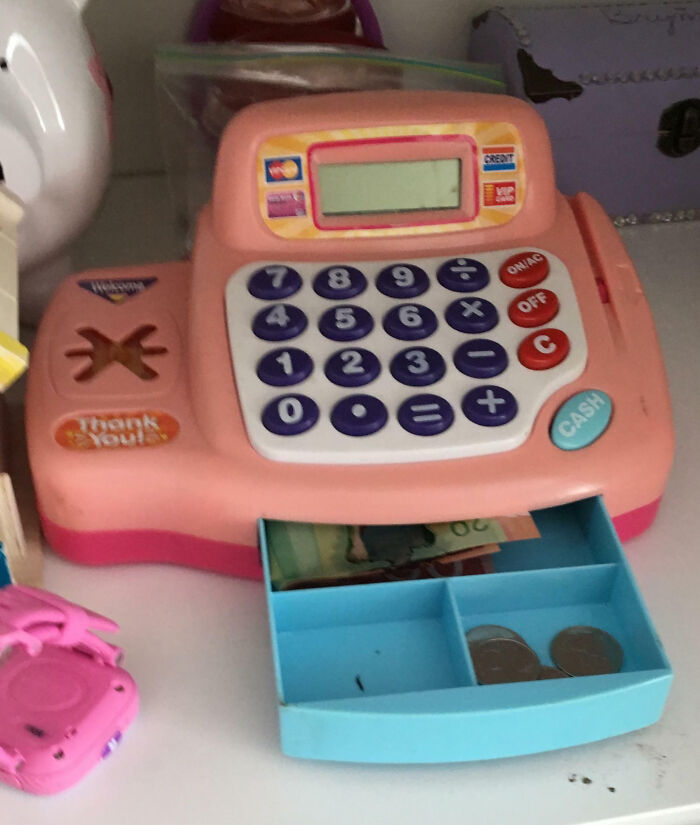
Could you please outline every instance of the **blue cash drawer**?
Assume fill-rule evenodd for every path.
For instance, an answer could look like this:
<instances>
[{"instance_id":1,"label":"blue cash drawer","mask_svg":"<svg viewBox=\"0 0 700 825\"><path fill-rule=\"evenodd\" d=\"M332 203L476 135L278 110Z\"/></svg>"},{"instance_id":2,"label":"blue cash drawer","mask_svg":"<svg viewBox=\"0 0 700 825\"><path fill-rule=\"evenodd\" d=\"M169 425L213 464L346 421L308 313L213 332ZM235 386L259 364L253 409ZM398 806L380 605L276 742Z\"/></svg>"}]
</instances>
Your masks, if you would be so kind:
<instances>
[{"instance_id":1,"label":"blue cash drawer","mask_svg":"<svg viewBox=\"0 0 700 825\"><path fill-rule=\"evenodd\" d=\"M533 513L541 538L507 544L493 557L494 573L461 577L328 587L278 592L271 589L265 523L261 522L260 531L279 703L282 749L289 756L340 761L404 763L450 762L504 757L566 747L625 733L652 724L660 717L673 675L601 498L592 498ZM549 644L558 631L571 626L593 626L612 634L624 650L621 671L612 674L497 684L478 684L465 634L471 627L487 624L506 626L521 635L544 665L552 665Z\"/></svg>"}]
</instances>

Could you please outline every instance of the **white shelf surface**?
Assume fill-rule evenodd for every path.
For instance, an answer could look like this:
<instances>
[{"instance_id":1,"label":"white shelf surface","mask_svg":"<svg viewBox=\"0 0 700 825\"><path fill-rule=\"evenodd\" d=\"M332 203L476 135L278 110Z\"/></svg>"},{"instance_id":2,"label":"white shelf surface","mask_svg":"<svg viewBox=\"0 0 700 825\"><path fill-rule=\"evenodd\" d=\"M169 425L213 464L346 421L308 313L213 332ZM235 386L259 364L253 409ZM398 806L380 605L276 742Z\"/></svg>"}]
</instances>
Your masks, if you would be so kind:
<instances>
[{"instance_id":1,"label":"white shelf surface","mask_svg":"<svg viewBox=\"0 0 700 825\"><path fill-rule=\"evenodd\" d=\"M638 581L676 673L663 719L648 729L595 744L545 754L487 762L429 766L368 766L299 761L284 757L279 747L275 688L263 585L170 566L81 567L46 553L45 587L118 620L122 629L117 641L127 652L126 665L141 688L142 712L115 754L78 786L60 796L43 799L0 788L0 822L9 825L95 825L180 825L232 823L239 825L332 825L438 823L442 825L572 825L582 823L700 823L700 597L700 510L698 500L700 365L700 223L627 228L622 235L636 263L656 319L670 381L678 445L673 471L659 515L651 529L625 546ZM162 178L117 179L96 223L75 252L79 266L110 265L178 256Z\"/></svg>"}]
</instances>

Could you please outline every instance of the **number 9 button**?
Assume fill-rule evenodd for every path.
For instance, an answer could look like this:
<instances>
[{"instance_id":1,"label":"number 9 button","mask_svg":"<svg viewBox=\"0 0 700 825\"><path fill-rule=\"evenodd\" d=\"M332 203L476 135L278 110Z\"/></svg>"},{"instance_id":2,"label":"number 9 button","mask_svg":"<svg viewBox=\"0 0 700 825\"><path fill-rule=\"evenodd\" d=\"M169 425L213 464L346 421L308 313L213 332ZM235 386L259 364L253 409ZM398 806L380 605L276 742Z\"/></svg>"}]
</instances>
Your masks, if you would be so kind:
<instances>
[{"instance_id":1,"label":"number 9 button","mask_svg":"<svg viewBox=\"0 0 700 825\"><path fill-rule=\"evenodd\" d=\"M378 275L376 285L379 291L389 297L400 299L407 299L414 298L426 292L429 286L429 280L425 271L416 265L410 264L397 264L384 268Z\"/></svg>"}]
</instances>

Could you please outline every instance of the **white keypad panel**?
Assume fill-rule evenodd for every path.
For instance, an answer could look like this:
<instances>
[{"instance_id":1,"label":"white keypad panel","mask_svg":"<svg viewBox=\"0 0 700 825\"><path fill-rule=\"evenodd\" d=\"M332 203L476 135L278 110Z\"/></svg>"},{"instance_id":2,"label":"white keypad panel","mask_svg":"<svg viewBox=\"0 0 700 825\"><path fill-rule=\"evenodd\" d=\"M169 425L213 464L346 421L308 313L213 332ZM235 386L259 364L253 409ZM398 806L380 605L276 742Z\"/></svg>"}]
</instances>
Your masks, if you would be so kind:
<instances>
[{"instance_id":1,"label":"white keypad panel","mask_svg":"<svg viewBox=\"0 0 700 825\"><path fill-rule=\"evenodd\" d=\"M581 316L569 274L562 260L543 249L517 248L460 256L403 260L306 262L261 260L232 273L226 288L226 315L236 386L250 442L261 455L280 462L366 464L431 461L501 452L516 448L527 439L539 409L553 393L582 374L588 358Z\"/></svg>"}]
</instances>

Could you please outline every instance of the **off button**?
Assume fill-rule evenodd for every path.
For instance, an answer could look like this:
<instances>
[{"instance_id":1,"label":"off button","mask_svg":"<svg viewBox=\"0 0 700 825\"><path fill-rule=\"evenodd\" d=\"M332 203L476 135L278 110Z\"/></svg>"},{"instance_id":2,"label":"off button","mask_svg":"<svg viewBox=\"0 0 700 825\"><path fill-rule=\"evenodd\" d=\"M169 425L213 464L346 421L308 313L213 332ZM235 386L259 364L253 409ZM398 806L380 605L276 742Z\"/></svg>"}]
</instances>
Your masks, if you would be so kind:
<instances>
[{"instance_id":1,"label":"off button","mask_svg":"<svg viewBox=\"0 0 700 825\"><path fill-rule=\"evenodd\" d=\"M522 293L510 303L508 310L509 317L513 323L523 327L535 327L549 322L557 315L559 308L559 301L555 293L550 290L535 288Z\"/></svg>"},{"instance_id":2,"label":"off button","mask_svg":"<svg viewBox=\"0 0 700 825\"><path fill-rule=\"evenodd\" d=\"M499 269L499 275L502 282L508 286L515 288L523 288L532 287L538 284L546 278L550 270L549 262L545 255L536 251L525 251L517 253L506 260Z\"/></svg>"}]
</instances>

